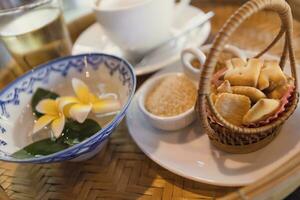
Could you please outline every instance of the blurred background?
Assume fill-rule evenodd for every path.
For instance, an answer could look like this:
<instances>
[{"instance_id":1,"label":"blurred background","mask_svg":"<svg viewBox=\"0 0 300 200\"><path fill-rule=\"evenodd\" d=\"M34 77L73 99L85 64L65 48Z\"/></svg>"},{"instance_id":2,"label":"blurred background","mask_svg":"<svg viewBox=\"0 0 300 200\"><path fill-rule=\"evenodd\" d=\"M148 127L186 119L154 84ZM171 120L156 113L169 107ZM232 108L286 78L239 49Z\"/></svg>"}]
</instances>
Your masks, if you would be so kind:
<instances>
[{"instance_id":1,"label":"blurred background","mask_svg":"<svg viewBox=\"0 0 300 200\"><path fill-rule=\"evenodd\" d=\"M68 23L77 19L91 12L92 12L91 5L93 0L62 0L64 16L67 23ZM5 48L2 42L0 40L0 70L6 66L7 66L8 62L12 60L11 56L9 54ZM296 19L300 19L300 0L287 0L291 6L293 11L293 14ZM210 4L217 3L223 3L221 4L231 3L235 1L240 4L240 3L244 1L244 2L247 0L210 0ZM21 4L32 0L11 0L14 2L18 2ZM8 5L4 5L3 6L4 2L0 2L0 7L6 6L10 6ZM208 0L196 0L198 4L202 1L203 2Z\"/></svg>"},{"instance_id":2,"label":"blurred background","mask_svg":"<svg viewBox=\"0 0 300 200\"><path fill-rule=\"evenodd\" d=\"M87 15L92 12L91 5L94 0L61 0L64 16L66 23L70 24L70 22L73 22L82 17ZM16 77L10 77L5 71L9 65L13 65L14 61L6 49L1 40L0 41L0 79L7 83L14 79ZM233 4L231 3L241 4L248 0L193 0L192 3L199 5L207 3L211 5L215 4L220 6L220 4L226 6L226 4ZM295 20L300 20L300 0L286 0L291 6ZM0 7L9 7L9 2L13 2L19 4L23 4L29 2L33 0L8 0L4 1L0 1ZM81 24L76 24L76 27L73 27L73 29L77 28L78 29L85 27L77 27ZM71 35L71 39L75 38L79 35ZM72 29L72 25L67 28ZM0 85L0 89L4 86Z\"/></svg>"}]
</instances>

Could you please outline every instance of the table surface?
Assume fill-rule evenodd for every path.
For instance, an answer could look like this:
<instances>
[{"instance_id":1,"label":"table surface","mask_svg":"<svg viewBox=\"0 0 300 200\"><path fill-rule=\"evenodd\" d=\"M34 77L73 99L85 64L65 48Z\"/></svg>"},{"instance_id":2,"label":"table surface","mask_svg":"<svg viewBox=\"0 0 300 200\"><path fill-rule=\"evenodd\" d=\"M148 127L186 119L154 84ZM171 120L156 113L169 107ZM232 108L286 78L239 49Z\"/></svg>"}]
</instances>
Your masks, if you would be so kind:
<instances>
[{"instance_id":1,"label":"table surface","mask_svg":"<svg viewBox=\"0 0 300 200\"><path fill-rule=\"evenodd\" d=\"M159 166L148 158L136 145L130 137L124 121L119 128L112 134L106 147L95 157L87 161L79 163L68 162L44 165L18 164L0 162L0 184L4 190L0 195L0 199L44 199L157 199L212 199L217 197L221 197L231 192L235 191L240 188L221 187L199 183L184 178L174 174ZM273 38L279 29L280 23L277 16L273 13L267 12L260 12L243 24L233 36L230 41L234 45L251 50L256 50L263 49ZM227 4L223 3L215 3L205 4L201 1L194 1L194 5L201 7L204 11L213 10L216 14L212 21L212 36L214 36L227 19L238 7L238 5ZM300 36L300 24L295 21L294 44L299 44ZM275 46L270 52L279 56L282 48L282 43ZM297 60L300 60L300 45L295 45ZM138 79L140 84L150 76L145 76ZM0 87L5 85L10 80L5 79ZM297 198L298 193L294 193L294 198Z\"/></svg>"}]
</instances>

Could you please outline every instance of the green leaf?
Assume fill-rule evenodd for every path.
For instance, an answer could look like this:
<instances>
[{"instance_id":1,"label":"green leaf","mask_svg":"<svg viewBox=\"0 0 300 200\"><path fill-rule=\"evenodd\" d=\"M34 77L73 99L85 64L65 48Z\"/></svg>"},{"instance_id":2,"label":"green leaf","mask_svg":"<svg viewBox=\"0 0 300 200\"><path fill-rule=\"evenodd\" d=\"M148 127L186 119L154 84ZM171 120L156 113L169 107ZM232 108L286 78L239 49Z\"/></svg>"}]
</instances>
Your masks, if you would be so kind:
<instances>
[{"instance_id":1,"label":"green leaf","mask_svg":"<svg viewBox=\"0 0 300 200\"><path fill-rule=\"evenodd\" d=\"M28 153L28 152L23 149L22 149L18 151L13 154L12 153L12 157L19 159L22 159L31 158L35 156Z\"/></svg>"},{"instance_id":2,"label":"green leaf","mask_svg":"<svg viewBox=\"0 0 300 200\"><path fill-rule=\"evenodd\" d=\"M37 117L40 117L44 114L39 113L36 109L37 104L42 100L45 99L55 99L60 96L59 95L53 92L40 88L38 88L34 94L31 101L31 104L33 112L35 113Z\"/></svg>"},{"instance_id":3,"label":"green leaf","mask_svg":"<svg viewBox=\"0 0 300 200\"><path fill-rule=\"evenodd\" d=\"M21 159L33 157L39 155L49 155L60 151L65 149L69 147L67 144L61 143L60 143L53 141L49 138L47 139L41 140L33 143L18 151L11 155L16 158L21 158Z\"/></svg>"},{"instance_id":4,"label":"green leaf","mask_svg":"<svg viewBox=\"0 0 300 200\"><path fill-rule=\"evenodd\" d=\"M91 119L88 119L81 123L71 120L67 121L64 128L63 133L61 137L57 139L58 141L66 144L71 145L77 144L86 139L90 137L96 133L101 130L101 126L95 121Z\"/></svg>"},{"instance_id":5,"label":"green leaf","mask_svg":"<svg viewBox=\"0 0 300 200\"><path fill-rule=\"evenodd\" d=\"M91 119L87 119L84 123L79 123L72 120L68 120L65 125L62 136L55 140L49 138L35 142L12 154L13 157L20 159L31 158L40 155L49 155L60 151L79 143L84 140L90 137L96 133L101 130L101 126L95 121Z\"/></svg>"}]
</instances>

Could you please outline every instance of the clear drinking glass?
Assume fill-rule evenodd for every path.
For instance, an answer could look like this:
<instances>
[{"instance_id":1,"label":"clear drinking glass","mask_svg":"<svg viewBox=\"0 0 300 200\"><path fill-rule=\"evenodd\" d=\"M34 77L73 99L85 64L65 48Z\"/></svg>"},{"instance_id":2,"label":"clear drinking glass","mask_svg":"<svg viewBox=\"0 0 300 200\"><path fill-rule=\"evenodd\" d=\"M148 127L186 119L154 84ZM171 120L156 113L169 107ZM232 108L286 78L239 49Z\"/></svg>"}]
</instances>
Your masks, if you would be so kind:
<instances>
[{"instance_id":1,"label":"clear drinking glass","mask_svg":"<svg viewBox=\"0 0 300 200\"><path fill-rule=\"evenodd\" d=\"M0 38L8 50L19 66L12 67L13 73L18 76L38 65L55 58L67 55L69 55L71 51L71 42L67 28L64 20L60 0L0 0Z\"/></svg>"}]
</instances>

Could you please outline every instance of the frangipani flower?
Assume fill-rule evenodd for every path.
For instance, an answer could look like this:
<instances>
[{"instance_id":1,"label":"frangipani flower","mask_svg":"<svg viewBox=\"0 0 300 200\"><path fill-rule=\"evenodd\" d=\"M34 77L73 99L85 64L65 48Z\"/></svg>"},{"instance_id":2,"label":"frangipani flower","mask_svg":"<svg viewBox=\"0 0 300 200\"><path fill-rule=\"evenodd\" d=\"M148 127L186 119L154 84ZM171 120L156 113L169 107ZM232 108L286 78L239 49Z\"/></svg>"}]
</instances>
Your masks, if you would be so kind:
<instances>
[{"instance_id":1,"label":"frangipani flower","mask_svg":"<svg viewBox=\"0 0 300 200\"><path fill-rule=\"evenodd\" d=\"M86 119L91 111L94 113L99 114L113 112L118 111L121 107L121 105L119 101L115 98L103 98L99 97L92 93L91 92L87 85L82 81L78 79L73 78L72 81L72 86L74 91L76 95L76 97L62 97L60 100L61 104L60 102L61 107L64 107L64 113L65 115L74 119L80 123L83 123Z\"/></svg>"},{"instance_id":2,"label":"frangipani flower","mask_svg":"<svg viewBox=\"0 0 300 200\"><path fill-rule=\"evenodd\" d=\"M38 132L39 131L44 127L51 123L51 128L54 135L57 139L60 136L64 128L65 122L65 117L63 111L63 107L59 105L59 98L55 100L51 99L45 99L40 101L36 107L36 110L44 115L38 119L34 125L33 132L34 133Z\"/></svg>"}]
</instances>

